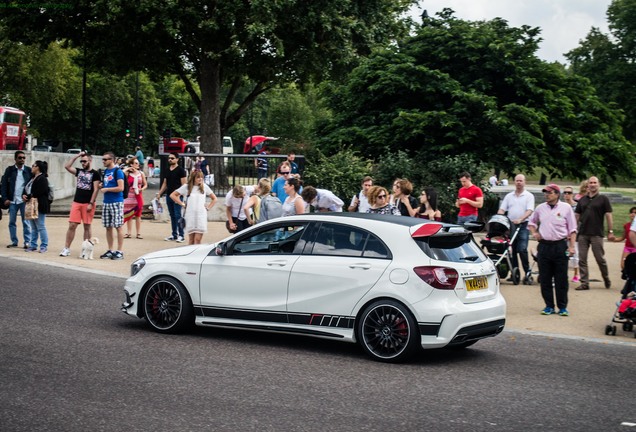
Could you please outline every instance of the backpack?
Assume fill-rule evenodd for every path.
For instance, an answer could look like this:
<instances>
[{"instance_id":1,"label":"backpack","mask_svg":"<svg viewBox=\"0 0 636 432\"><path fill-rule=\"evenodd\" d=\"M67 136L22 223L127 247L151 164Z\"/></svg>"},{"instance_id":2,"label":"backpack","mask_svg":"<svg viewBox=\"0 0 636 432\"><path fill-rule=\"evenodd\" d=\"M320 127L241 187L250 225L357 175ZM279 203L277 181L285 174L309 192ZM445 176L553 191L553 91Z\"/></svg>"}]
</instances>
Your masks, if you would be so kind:
<instances>
[{"instance_id":1,"label":"backpack","mask_svg":"<svg viewBox=\"0 0 636 432\"><path fill-rule=\"evenodd\" d=\"M260 222L280 217L282 216L282 202L277 198L269 194L262 197L260 205L260 216L258 220Z\"/></svg>"},{"instance_id":2,"label":"backpack","mask_svg":"<svg viewBox=\"0 0 636 432\"><path fill-rule=\"evenodd\" d=\"M123 196L125 200L128 196L130 187L128 179L128 175L122 170L118 167L116 167L114 173L116 179L117 177L117 170L121 170L124 176L124 183Z\"/></svg>"}]
</instances>

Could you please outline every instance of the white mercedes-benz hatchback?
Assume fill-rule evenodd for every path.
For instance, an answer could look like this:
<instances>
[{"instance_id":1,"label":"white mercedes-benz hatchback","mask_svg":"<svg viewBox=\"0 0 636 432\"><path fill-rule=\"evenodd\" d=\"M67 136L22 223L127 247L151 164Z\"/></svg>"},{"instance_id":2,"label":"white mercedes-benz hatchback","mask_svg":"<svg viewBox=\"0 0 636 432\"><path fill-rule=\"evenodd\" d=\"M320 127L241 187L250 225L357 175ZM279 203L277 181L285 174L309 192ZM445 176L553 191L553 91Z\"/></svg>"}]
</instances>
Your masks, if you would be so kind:
<instances>
[{"instance_id":1,"label":"white mercedes-benz hatchback","mask_svg":"<svg viewBox=\"0 0 636 432\"><path fill-rule=\"evenodd\" d=\"M468 347L480 339L498 335L504 329L506 305L501 293L496 268L474 241L471 232L460 226L406 217L350 213L321 213L274 219L257 225L214 244L179 247L148 254L132 263L131 276L125 283L125 301L120 309L127 314L145 319L154 330L164 333L181 332L192 325L223 327L298 334L358 343L374 360L392 362L403 361L419 348Z\"/></svg>"}]
</instances>

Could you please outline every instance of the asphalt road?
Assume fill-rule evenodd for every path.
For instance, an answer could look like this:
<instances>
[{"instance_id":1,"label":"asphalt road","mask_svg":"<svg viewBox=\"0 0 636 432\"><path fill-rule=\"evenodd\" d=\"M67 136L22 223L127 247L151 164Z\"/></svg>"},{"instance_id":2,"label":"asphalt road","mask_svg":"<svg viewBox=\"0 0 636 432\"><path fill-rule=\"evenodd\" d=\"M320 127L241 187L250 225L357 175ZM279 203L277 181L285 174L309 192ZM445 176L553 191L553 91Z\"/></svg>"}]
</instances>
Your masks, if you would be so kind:
<instances>
[{"instance_id":1,"label":"asphalt road","mask_svg":"<svg viewBox=\"0 0 636 432\"><path fill-rule=\"evenodd\" d=\"M396 366L369 361L355 345L305 338L215 329L196 329L187 335L167 336L153 333L141 322L120 313L122 279L6 259L2 264L0 331L0 429L4 431L339 431L622 431L635 430L636 416L632 401L634 345L507 332L460 352L443 350L423 353L411 363Z\"/></svg>"}]
</instances>

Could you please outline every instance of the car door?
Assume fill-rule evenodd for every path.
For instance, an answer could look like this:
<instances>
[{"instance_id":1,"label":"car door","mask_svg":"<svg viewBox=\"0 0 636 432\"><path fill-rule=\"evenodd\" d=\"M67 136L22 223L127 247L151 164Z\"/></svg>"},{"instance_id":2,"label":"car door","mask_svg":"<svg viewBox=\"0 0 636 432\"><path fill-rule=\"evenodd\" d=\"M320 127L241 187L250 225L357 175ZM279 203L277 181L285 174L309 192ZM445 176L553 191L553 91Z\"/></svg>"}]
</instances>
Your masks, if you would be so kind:
<instances>
[{"instance_id":1,"label":"car door","mask_svg":"<svg viewBox=\"0 0 636 432\"><path fill-rule=\"evenodd\" d=\"M296 262L291 273L287 308L289 313L348 316L359 299L374 286L392 260L390 253L382 241L374 234L347 224L329 223L322 223L313 242L308 243L303 254Z\"/></svg>"},{"instance_id":2,"label":"car door","mask_svg":"<svg viewBox=\"0 0 636 432\"><path fill-rule=\"evenodd\" d=\"M202 263L200 288L201 304L205 316L262 321L287 322L286 311L287 290L290 272L299 255L295 250L297 243L302 236L306 225L302 223L290 223L281 222L239 237L228 246L227 253L221 257L211 253Z\"/></svg>"}]
</instances>

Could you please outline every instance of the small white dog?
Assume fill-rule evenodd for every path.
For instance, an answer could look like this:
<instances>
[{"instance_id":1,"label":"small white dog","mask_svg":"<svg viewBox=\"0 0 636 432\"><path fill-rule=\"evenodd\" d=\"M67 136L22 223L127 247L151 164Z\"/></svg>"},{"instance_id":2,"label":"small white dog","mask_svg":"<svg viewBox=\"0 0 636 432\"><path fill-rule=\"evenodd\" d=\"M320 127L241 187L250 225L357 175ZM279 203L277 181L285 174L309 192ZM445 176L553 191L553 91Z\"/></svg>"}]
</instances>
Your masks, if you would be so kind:
<instances>
[{"instance_id":1,"label":"small white dog","mask_svg":"<svg viewBox=\"0 0 636 432\"><path fill-rule=\"evenodd\" d=\"M87 260L93 260L94 246L99 243L99 239L96 237L92 237L94 238L84 240L82 243L81 253L79 258Z\"/></svg>"}]
</instances>

